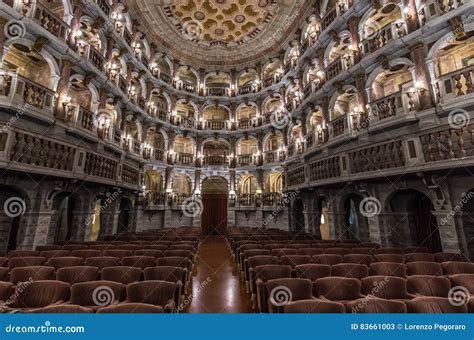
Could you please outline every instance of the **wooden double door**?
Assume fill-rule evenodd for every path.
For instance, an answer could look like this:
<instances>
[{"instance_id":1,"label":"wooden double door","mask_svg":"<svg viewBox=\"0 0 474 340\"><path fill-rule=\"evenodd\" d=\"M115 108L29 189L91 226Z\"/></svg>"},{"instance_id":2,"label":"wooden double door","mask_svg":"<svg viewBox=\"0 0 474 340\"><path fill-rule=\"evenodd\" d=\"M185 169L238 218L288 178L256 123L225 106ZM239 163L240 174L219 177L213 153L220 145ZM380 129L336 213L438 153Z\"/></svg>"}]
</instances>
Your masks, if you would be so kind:
<instances>
[{"instance_id":1,"label":"wooden double door","mask_svg":"<svg viewBox=\"0 0 474 340\"><path fill-rule=\"evenodd\" d=\"M225 194L203 194L203 202L204 208L203 213L201 218L202 222L202 230L204 235L211 235L216 234L225 235L227 226L228 202L228 196Z\"/></svg>"}]
</instances>

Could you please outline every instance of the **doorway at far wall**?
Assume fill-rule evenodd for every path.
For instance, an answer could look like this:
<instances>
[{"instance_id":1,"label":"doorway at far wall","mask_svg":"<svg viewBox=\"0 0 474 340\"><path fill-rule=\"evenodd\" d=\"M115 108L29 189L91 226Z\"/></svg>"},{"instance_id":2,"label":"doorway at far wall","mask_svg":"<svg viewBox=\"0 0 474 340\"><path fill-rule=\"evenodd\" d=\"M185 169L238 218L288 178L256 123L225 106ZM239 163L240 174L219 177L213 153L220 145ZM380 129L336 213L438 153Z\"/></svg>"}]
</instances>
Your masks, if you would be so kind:
<instances>
[{"instance_id":1,"label":"doorway at far wall","mask_svg":"<svg viewBox=\"0 0 474 340\"><path fill-rule=\"evenodd\" d=\"M228 184L225 178L219 177L210 177L203 180L202 187L203 213L201 218L202 224L202 233L205 235L225 235L227 227L228 205Z\"/></svg>"}]
</instances>

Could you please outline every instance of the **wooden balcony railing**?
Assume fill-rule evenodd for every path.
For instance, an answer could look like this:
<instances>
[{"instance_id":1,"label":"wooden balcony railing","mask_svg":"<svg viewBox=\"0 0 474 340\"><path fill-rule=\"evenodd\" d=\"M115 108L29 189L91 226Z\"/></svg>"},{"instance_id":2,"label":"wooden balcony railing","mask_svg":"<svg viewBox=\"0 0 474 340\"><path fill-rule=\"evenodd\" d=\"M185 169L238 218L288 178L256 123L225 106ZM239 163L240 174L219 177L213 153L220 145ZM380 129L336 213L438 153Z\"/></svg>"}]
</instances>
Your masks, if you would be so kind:
<instances>
[{"instance_id":1,"label":"wooden balcony railing","mask_svg":"<svg viewBox=\"0 0 474 340\"><path fill-rule=\"evenodd\" d=\"M194 156L193 154L183 153L176 153L175 156L174 163L178 165L184 165L189 166L193 165L194 161Z\"/></svg>"},{"instance_id":2,"label":"wooden balcony railing","mask_svg":"<svg viewBox=\"0 0 474 340\"><path fill-rule=\"evenodd\" d=\"M30 6L34 6L32 10L26 9L26 13L35 21L42 27L50 33L60 39L66 41L68 33L69 27L62 19L58 17L44 5L38 1L33 5L28 1L23 1L21 5L25 7Z\"/></svg>"},{"instance_id":3,"label":"wooden balcony railing","mask_svg":"<svg viewBox=\"0 0 474 340\"><path fill-rule=\"evenodd\" d=\"M254 157L252 154L248 154L246 155L237 155L237 164L240 166L248 166L253 165L254 161Z\"/></svg>"},{"instance_id":4,"label":"wooden balcony railing","mask_svg":"<svg viewBox=\"0 0 474 340\"><path fill-rule=\"evenodd\" d=\"M418 15L419 21L422 26L432 20L450 12L456 9L467 2L463 0L425 0L422 4L418 10Z\"/></svg>"},{"instance_id":5,"label":"wooden balcony railing","mask_svg":"<svg viewBox=\"0 0 474 340\"><path fill-rule=\"evenodd\" d=\"M341 16L348 10L347 5L347 4L342 2L338 4L334 7L335 8L330 9L322 19L321 22L321 26L322 30L324 30L328 28L337 18L337 17Z\"/></svg>"},{"instance_id":6,"label":"wooden balcony railing","mask_svg":"<svg viewBox=\"0 0 474 340\"><path fill-rule=\"evenodd\" d=\"M340 57L334 61L326 67L326 79L329 80L334 78L341 73L348 70L349 69L354 65L354 56L352 54Z\"/></svg>"},{"instance_id":7,"label":"wooden balcony railing","mask_svg":"<svg viewBox=\"0 0 474 340\"><path fill-rule=\"evenodd\" d=\"M16 106L21 107L22 112L27 110L32 107L42 111L42 113L52 116L53 114L53 109L55 92L29 79L14 73L0 72L0 77L3 77L4 84L0 91L0 96L8 97L11 104Z\"/></svg>"},{"instance_id":8,"label":"wooden balcony railing","mask_svg":"<svg viewBox=\"0 0 474 340\"><path fill-rule=\"evenodd\" d=\"M332 137L335 138L343 135L349 132L348 129L349 125L348 122L349 116L350 115L346 114L344 115L339 117L333 120L328 124L331 128L332 133Z\"/></svg>"},{"instance_id":9,"label":"wooden balcony railing","mask_svg":"<svg viewBox=\"0 0 474 340\"><path fill-rule=\"evenodd\" d=\"M375 101L370 104L370 108L372 115L380 120L386 119L400 114L407 113L404 106L403 99L403 95L402 90L398 92L393 94L379 99Z\"/></svg>"},{"instance_id":10,"label":"wooden balcony railing","mask_svg":"<svg viewBox=\"0 0 474 340\"><path fill-rule=\"evenodd\" d=\"M386 45L386 44L392 40L401 38L407 34L406 26L405 22L401 21L396 21L389 24L382 28L378 31L371 35L370 39L362 40L362 52L366 55L372 53Z\"/></svg>"},{"instance_id":11,"label":"wooden balcony railing","mask_svg":"<svg viewBox=\"0 0 474 340\"><path fill-rule=\"evenodd\" d=\"M227 125L226 121L219 121L214 120L210 121L206 121L205 123L205 127L208 129L215 130L225 130Z\"/></svg>"},{"instance_id":12,"label":"wooden balcony railing","mask_svg":"<svg viewBox=\"0 0 474 340\"><path fill-rule=\"evenodd\" d=\"M223 88L219 87L217 88L211 87L207 87L206 90L206 94L209 96L215 96L219 97L230 96L230 89L228 88Z\"/></svg>"},{"instance_id":13,"label":"wooden balcony railing","mask_svg":"<svg viewBox=\"0 0 474 340\"><path fill-rule=\"evenodd\" d=\"M224 166L228 164L226 156L214 155L205 155L203 159L203 165L206 166Z\"/></svg>"},{"instance_id":14,"label":"wooden balcony railing","mask_svg":"<svg viewBox=\"0 0 474 340\"><path fill-rule=\"evenodd\" d=\"M469 95L472 95L474 92L474 88L473 84L474 78L474 66L469 66L442 76L435 82L434 89L436 97L438 103L444 103L448 102L453 101L461 97L465 98Z\"/></svg>"}]
</instances>

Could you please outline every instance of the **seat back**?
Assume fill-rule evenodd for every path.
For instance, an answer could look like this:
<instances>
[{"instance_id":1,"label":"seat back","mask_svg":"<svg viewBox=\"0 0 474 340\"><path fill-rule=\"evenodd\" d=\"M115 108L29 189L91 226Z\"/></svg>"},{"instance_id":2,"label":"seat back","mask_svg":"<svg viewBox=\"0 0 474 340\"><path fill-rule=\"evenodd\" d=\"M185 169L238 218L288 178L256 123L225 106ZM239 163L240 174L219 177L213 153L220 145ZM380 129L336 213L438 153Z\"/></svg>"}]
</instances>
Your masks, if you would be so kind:
<instances>
[{"instance_id":1,"label":"seat back","mask_svg":"<svg viewBox=\"0 0 474 340\"><path fill-rule=\"evenodd\" d=\"M162 281L173 282L177 283L179 280L183 285L186 275L187 269L178 267L166 266L162 266L158 267L152 267L144 269L144 275L145 281Z\"/></svg>"},{"instance_id":2,"label":"seat back","mask_svg":"<svg viewBox=\"0 0 474 340\"><path fill-rule=\"evenodd\" d=\"M298 254L303 255L313 256L323 254L324 250L320 248L302 248L298 249Z\"/></svg>"},{"instance_id":3,"label":"seat back","mask_svg":"<svg viewBox=\"0 0 474 340\"><path fill-rule=\"evenodd\" d=\"M120 266L120 259L116 257L108 257L105 256L101 257L85 258L85 265L87 266L91 266L99 268L100 270L106 267Z\"/></svg>"},{"instance_id":4,"label":"seat back","mask_svg":"<svg viewBox=\"0 0 474 340\"><path fill-rule=\"evenodd\" d=\"M174 300L176 295L175 294L178 287L176 283L161 281L146 281L137 283L129 284L127 287L127 302L131 302L142 303L160 306L165 306L172 301L176 303Z\"/></svg>"},{"instance_id":5,"label":"seat back","mask_svg":"<svg viewBox=\"0 0 474 340\"><path fill-rule=\"evenodd\" d=\"M297 255L298 253L299 252L295 249L287 248L279 248L275 249L272 249L271 252L272 256L277 256L279 257L291 255Z\"/></svg>"},{"instance_id":6,"label":"seat back","mask_svg":"<svg viewBox=\"0 0 474 340\"><path fill-rule=\"evenodd\" d=\"M39 255L41 257L45 257L48 261L50 258L57 257L67 257L70 255L70 251L68 250L44 250L46 251L41 251Z\"/></svg>"},{"instance_id":7,"label":"seat back","mask_svg":"<svg viewBox=\"0 0 474 340\"><path fill-rule=\"evenodd\" d=\"M335 277L327 277L316 280L316 284L318 295L321 298L333 301L354 300L361 298L361 284L359 280L353 278Z\"/></svg>"},{"instance_id":8,"label":"seat back","mask_svg":"<svg viewBox=\"0 0 474 340\"><path fill-rule=\"evenodd\" d=\"M375 262L377 263L372 263L370 266L370 275L375 276L387 276L406 277L406 268L404 264L389 262Z\"/></svg>"},{"instance_id":9,"label":"seat back","mask_svg":"<svg viewBox=\"0 0 474 340\"><path fill-rule=\"evenodd\" d=\"M372 297L371 299L366 298L353 301L347 304L347 311L354 313L384 314L391 313L406 313L407 309L405 303L401 301L393 300L389 300Z\"/></svg>"},{"instance_id":10,"label":"seat back","mask_svg":"<svg viewBox=\"0 0 474 340\"><path fill-rule=\"evenodd\" d=\"M405 255L405 260L407 263L412 262L434 262L435 260L435 258L433 254L427 253L412 253Z\"/></svg>"},{"instance_id":11,"label":"seat back","mask_svg":"<svg viewBox=\"0 0 474 340\"><path fill-rule=\"evenodd\" d=\"M88 258L89 257L96 257L100 256L102 252L100 250L92 249L87 249L83 250L75 250L71 251L71 256L76 257Z\"/></svg>"},{"instance_id":12,"label":"seat back","mask_svg":"<svg viewBox=\"0 0 474 340\"><path fill-rule=\"evenodd\" d=\"M120 259L124 257L132 256L133 255L133 251L132 250L118 249L110 249L103 251L104 256L111 257L115 257Z\"/></svg>"},{"instance_id":13,"label":"seat back","mask_svg":"<svg viewBox=\"0 0 474 340\"><path fill-rule=\"evenodd\" d=\"M137 267L144 269L148 267L154 267L155 265L156 260L154 257L150 256L132 256L128 257L124 257L121 262L122 266Z\"/></svg>"},{"instance_id":14,"label":"seat back","mask_svg":"<svg viewBox=\"0 0 474 340\"><path fill-rule=\"evenodd\" d=\"M184 257L163 257L165 258L160 258L156 259L156 265L159 266L167 266L185 268L190 268L191 263L189 259Z\"/></svg>"},{"instance_id":15,"label":"seat back","mask_svg":"<svg viewBox=\"0 0 474 340\"><path fill-rule=\"evenodd\" d=\"M378 248L380 249L376 249L375 252L377 254L397 254L404 255L404 249L400 248Z\"/></svg>"},{"instance_id":16,"label":"seat back","mask_svg":"<svg viewBox=\"0 0 474 340\"><path fill-rule=\"evenodd\" d=\"M125 285L136 282L140 282L143 272L141 268L134 267L120 266L113 267L104 267L101 271L101 280L107 281L111 281L121 283Z\"/></svg>"},{"instance_id":17,"label":"seat back","mask_svg":"<svg viewBox=\"0 0 474 340\"><path fill-rule=\"evenodd\" d=\"M161 306L154 306L149 304L131 303L122 303L122 304L111 306L101 308L97 310L97 314L103 314L107 313L116 314L148 314L155 313L159 314L165 312Z\"/></svg>"},{"instance_id":18,"label":"seat back","mask_svg":"<svg viewBox=\"0 0 474 340\"><path fill-rule=\"evenodd\" d=\"M370 276L362 279L362 290L363 294L368 295L372 295L384 299L405 299L409 298L407 291L406 280L402 278L398 277L382 276Z\"/></svg>"},{"instance_id":19,"label":"seat back","mask_svg":"<svg viewBox=\"0 0 474 340\"><path fill-rule=\"evenodd\" d=\"M436 297L419 297L407 302L406 304L408 313L439 314L468 313L467 305L463 304L460 305L456 304L452 304L448 298Z\"/></svg>"},{"instance_id":20,"label":"seat back","mask_svg":"<svg viewBox=\"0 0 474 340\"><path fill-rule=\"evenodd\" d=\"M289 256L282 256L280 260L282 265L285 265L290 266L293 268L298 265L307 264L311 264L312 262L312 257L308 255L291 255Z\"/></svg>"},{"instance_id":21,"label":"seat back","mask_svg":"<svg viewBox=\"0 0 474 340\"><path fill-rule=\"evenodd\" d=\"M83 259L79 257L53 257L48 260L47 265L53 267L57 270L64 267L81 266L83 262Z\"/></svg>"},{"instance_id":22,"label":"seat back","mask_svg":"<svg viewBox=\"0 0 474 340\"><path fill-rule=\"evenodd\" d=\"M280 299L288 299L287 303L294 301L304 300L313 298L312 289L312 282L306 279L292 278L282 278L280 279L276 279L270 280L266 282L266 286L269 298L269 302L277 305L284 301ZM287 292L291 292L288 297Z\"/></svg>"},{"instance_id":23,"label":"seat back","mask_svg":"<svg viewBox=\"0 0 474 340\"><path fill-rule=\"evenodd\" d=\"M109 281L94 281L90 282L77 283L71 286L71 299L69 303L86 307L103 307L122 301L124 286L120 283Z\"/></svg>"},{"instance_id":24,"label":"seat back","mask_svg":"<svg viewBox=\"0 0 474 340\"><path fill-rule=\"evenodd\" d=\"M318 300L302 300L300 301L293 302L286 304L283 308L283 313L294 313L308 314L323 313L325 314L336 313L338 314L347 312L344 305L340 303L328 301Z\"/></svg>"},{"instance_id":25,"label":"seat back","mask_svg":"<svg viewBox=\"0 0 474 340\"><path fill-rule=\"evenodd\" d=\"M65 302L69 300L70 292L70 285L66 283L57 281L47 280L42 280L40 281L35 281L23 284L22 287L22 294L15 294L13 302L8 307L15 308L39 308L54 304L61 302Z\"/></svg>"},{"instance_id":26,"label":"seat back","mask_svg":"<svg viewBox=\"0 0 474 340\"><path fill-rule=\"evenodd\" d=\"M407 287L408 293L416 295L427 296L447 297L451 288L450 280L448 278L441 276L421 276L417 275L408 277L407 282Z\"/></svg>"},{"instance_id":27,"label":"seat back","mask_svg":"<svg viewBox=\"0 0 474 340\"><path fill-rule=\"evenodd\" d=\"M352 254L344 255L343 263L347 263L362 264L368 266L374 261L373 256L369 254L356 254L350 253Z\"/></svg>"},{"instance_id":28,"label":"seat back","mask_svg":"<svg viewBox=\"0 0 474 340\"><path fill-rule=\"evenodd\" d=\"M443 262L442 265L444 274L446 275L465 274L474 274L474 263L464 262Z\"/></svg>"},{"instance_id":29,"label":"seat back","mask_svg":"<svg viewBox=\"0 0 474 340\"><path fill-rule=\"evenodd\" d=\"M350 250L346 248L328 248L324 250L324 254L332 254L339 255L343 256L349 254L350 252Z\"/></svg>"},{"instance_id":30,"label":"seat back","mask_svg":"<svg viewBox=\"0 0 474 340\"><path fill-rule=\"evenodd\" d=\"M408 276L416 275L420 275L437 276L443 275L443 272L442 267L440 263L432 262L410 262L406 264L406 272Z\"/></svg>"},{"instance_id":31,"label":"seat back","mask_svg":"<svg viewBox=\"0 0 474 340\"><path fill-rule=\"evenodd\" d=\"M435 261L439 263L448 262L468 262L466 258L461 254L455 253L434 253Z\"/></svg>"},{"instance_id":32,"label":"seat back","mask_svg":"<svg viewBox=\"0 0 474 340\"><path fill-rule=\"evenodd\" d=\"M327 265L315 264L305 264L303 265L299 265L295 267L295 270L297 278L301 278L308 279L312 281L314 281L320 278L327 277L331 276L331 270L332 272L331 266Z\"/></svg>"},{"instance_id":33,"label":"seat back","mask_svg":"<svg viewBox=\"0 0 474 340\"><path fill-rule=\"evenodd\" d=\"M291 266L285 265L265 265L259 266L253 268L255 274L255 278L263 281L264 282L275 279L282 278L291 278L292 274L292 270Z\"/></svg>"},{"instance_id":34,"label":"seat back","mask_svg":"<svg viewBox=\"0 0 474 340\"><path fill-rule=\"evenodd\" d=\"M396 254L377 254L379 255L375 255L375 258L376 262L380 262L401 263L405 263L405 259L404 255Z\"/></svg>"},{"instance_id":35,"label":"seat back","mask_svg":"<svg viewBox=\"0 0 474 340\"><path fill-rule=\"evenodd\" d=\"M42 257L13 257L8 260L8 268L11 270L15 268L24 267L38 266L42 266L46 263L46 258Z\"/></svg>"},{"instance_id":36,"label":"seat back","mask_svg":"<svg viewBox=\"0 0 474 340\"><path fill-rule=\"evenodd\" d=\"M54 280L54 276L55 268L51 267L39 266L32 266L30 267L21 267L15 268L10 271L10 282L16 284L20 282L50 280Z\"/></svg>"},{"instance_id":37,"label":"seat back","mask_svg":"<svg viewBox=\"0 0 474 340\"><path fill-rule=\"evenodd\" d=\"M330 266L335 265L340 263L343 261L343 257L341 255L331 254L325 254L321 255L317 255L313 257L313 262L317 264L332 265Z\"/></svg>"},{"instance_id":38,"label":"seat back","mask_svg":"<svg viewBox=\"0 0 474 340\"><path fill-rule=\"evenodd\" d=\"M369 270L367 266L366 265L358 264L353 264L341 263L343 264L339 264L332 266L332 276L361 279L361 278L366 277L369 275Z\"/></svg>"},{"instance_id":39,"label":"seat back","mask_svg":"<svg viewBox=\"0 0 474 340\"><path fill-rule=\"evenodd\" d=\"M61 268L57 271L56 276L56 280L69 283L71 285L76 283L80 283L92 281L96 281L99 277L99 270L97 267L83 266L78 266L74 267L67 267Z\"/></svg>"}]
</instances>

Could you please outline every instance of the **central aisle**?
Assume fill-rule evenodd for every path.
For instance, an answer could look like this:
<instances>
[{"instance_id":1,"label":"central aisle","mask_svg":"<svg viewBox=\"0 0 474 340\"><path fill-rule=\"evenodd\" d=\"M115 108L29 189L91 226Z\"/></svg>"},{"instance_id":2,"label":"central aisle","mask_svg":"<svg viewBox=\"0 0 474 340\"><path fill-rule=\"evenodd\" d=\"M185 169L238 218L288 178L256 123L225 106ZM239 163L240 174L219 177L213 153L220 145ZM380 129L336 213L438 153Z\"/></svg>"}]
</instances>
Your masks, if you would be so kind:
<instances>
[{"instance_id":1,"label":"central aisle","mask_svg":"<svg viewBox=\"0 0 474 340\"><path fill-rule=\"evenodd\" d=\"M189 306L189 313L252 313L250 297L245 290L245 283L240 281L237 265L233 261L232 256L225 239L221 236L209 236L204 239L201 244L195 266L193 275L192 300Z\"/></svg>"}]
</instances>

